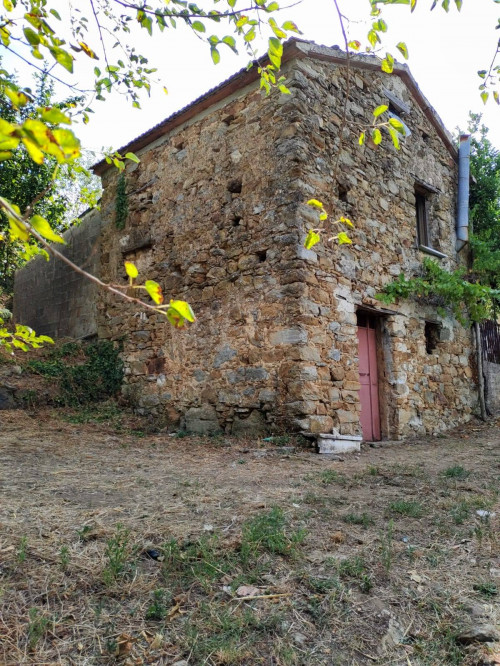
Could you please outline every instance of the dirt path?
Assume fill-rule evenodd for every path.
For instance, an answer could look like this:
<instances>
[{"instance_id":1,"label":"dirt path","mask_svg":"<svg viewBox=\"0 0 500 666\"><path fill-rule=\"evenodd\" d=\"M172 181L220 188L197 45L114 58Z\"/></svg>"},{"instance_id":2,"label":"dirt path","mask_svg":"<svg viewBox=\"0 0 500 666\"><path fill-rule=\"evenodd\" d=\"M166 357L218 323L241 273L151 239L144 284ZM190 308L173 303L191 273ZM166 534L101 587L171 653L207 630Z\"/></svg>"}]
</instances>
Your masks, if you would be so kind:
<instances>
[{"instance_id":1,"label":"dirt path","mask_svg":"<svg viewBox=\"0 0 500 666\"><path fill-rule=\"evenodd\" d=\"M500 432L498 424L473 424L448 436L364 451L340 461L326 460L307 450L264 449L259 441L183 438L161 435L143 436L105 424L71 424L56 411L33 413L14 411L0 414L0 664L172 664L185 661L190 664L489 664L496 650L475 644L463 647L459 636L469 625L495 625L499 622L500 558L498 531L500 476ZM247 522L267 514L274 506L283 511L283 534L308 533L293 558L264 546L264 536L255 548L253 569L240 559ZM165 573L165 544L174 539L184 549L209 537L219 539L211 554L220 557L220 577L172 578L174 569ZM101 575L110 560L109 543L117 536L117 523L129 530L125 547L134 565L134 573L121 571L105 586ZM235 579L254 584L264 595L281 594L288 596L233 603ZM157 589L169 594L163 620L150 619L147 610ZM146 550L157 549L163 563L144 556ZM196 566L209 556L195 554ZM244 606L253 620L242 620ZM235 557L226 568L228 552ZM173 618L166 615L177 606Z\"/></svg>"}]
</instances>

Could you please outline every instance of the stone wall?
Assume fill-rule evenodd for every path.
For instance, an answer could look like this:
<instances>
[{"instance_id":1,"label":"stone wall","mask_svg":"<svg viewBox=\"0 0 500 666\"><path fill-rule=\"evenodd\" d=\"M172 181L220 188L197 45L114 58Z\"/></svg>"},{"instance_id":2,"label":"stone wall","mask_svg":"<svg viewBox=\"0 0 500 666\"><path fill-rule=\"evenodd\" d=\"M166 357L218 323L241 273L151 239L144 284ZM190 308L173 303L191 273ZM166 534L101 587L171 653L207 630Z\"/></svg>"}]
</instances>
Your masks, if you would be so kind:
<instances>
[{"instance_id":1,"label":"stone wall","mask_svg":"<svg viewBox=\"0 0 500 666\"><path fill-rule=\"evenodd\" d=\"M49 335L54 338L69 337L81 339L97 335L97 289L95 285L71 269L59 259L51 258L49 262L42 256L38 256L17 272L15 276L13 313L15 322L30 326L39 334ZM92 210L82 216L81 224L71 228L63 234L66 244L56 246L73 262L94 274L99 274L99 241L102 225L99 211Z\"/></svg>"},{"instance_id":2,"label":"stone wall","mask_svg":"<svg viewBox=\"0 0 500 666\"><path fill-rule=\"evenodd\" d=\"M424 183L435 192L429 200L432 245L448 257L438 260L444 268L453 269L463 258L457 256L455 228L457 188L457 171L454 159L399 77L360 69L353 74L348 105L348 119L353 122L344 128L342 146L339 137L341 99L346 92L346 68L310 59L296 64L292 85L296 104L302 105L303 119L296 132L301 141L301 158L304 199L313 196L323 201L333 218L344 215L354 221L353 244L339 247L318 246L304 258L309 270L302 308L302 325L317 331L309 352L321 360L315 368L327 367L330 373L302 396L304 402L315 402L315 408L333 416L334 426L342 434L359 434L358 355L356 332L356 310L363 307L379 309L378 331L380 354L382 431L384 437L395 438L426 432L438 432L468 419L477 397L471 365L472 339L470 331L451 319L442 319L433 305L403 301L389 313L383 313L375 296L382 287L402 273L408 276L419 273L424 255L417 247L415 199L415 184ZM387 89L411 108L404 120L412 135L402 140L399 152L393 148L387 136L383 149L377 148L369 141L362 149L358 145L359 128L355 124L369 118L375 106L389 102L383 90ZM435 322L440 333L436 348L428 354L425 339L425 321ZM301 207L304 231L315 223L308 207ZM339 152L339 185L332 179L332 168ZM306 428L310 415L305 408L303 424Z\"/></svg>"},{"instance_id":3,"label":"stone wall","mask_svg":"<svg viewBox=\"0 0 500 666\"><path fill-rule=\"evenodd\" d=\"M496 415L500 413L500 364L492 363L484 360L483 365L483 371L485 379L486 389L486 402L488 410L491 414Z\"/></svg>"},{"instance_id":4,"label":"stone wall","mask_svg":"<svg viewBox=\"0 0 500 666\"><path fill-rule=\"evenodd\" d=\"M195 431L261 432L274 427L296 428L313 432L359 433L359 387L356 309L363 307L378 311L383 436L392 438L443 430L469 418L476 399L471 366L471 336L457 321L440 318L431 304L405 303L384 312L374 295L402 271L409 275L419 270L423 256L416 244L414 183L422 181L437 191L430 202L433 246L446 255L441 264L452 269L458 260L455 250L456 165L453 157L399 77L361 69L354 71L348 103L348 123L340 145L340 115L347 82L343 66L311 58L286 64L290 96L262 96L255 83L212 106L141 151L141 164L126 167L129 214L125 230L119 232L113 222L117 176L110 170L104 174L103 217L108 222L103 237L102 276L125 283L124 259L135 261L143 277L158 280L167 296L188 300L197 314L198 323L184 331L175 331L161 318L104 296L99 305L99 336L123 340L127 382L125 390L142 410L166 413L172 424L181 423ZM384 86L412 107L405 120L412 132L397 153L387 141L384 148L358 147L356 122L371 122L373 107L385 102ZM323 200L333 219L343 213L355 222L354 245L339 247L325 242L308 252L302 245L306 230L318 222L304 202L312 196ZM440 332L435 350L426 352L425 321L435 322ZM338 155L339 163L337 183L333 177Z\"/></svg>"}]
</instances>

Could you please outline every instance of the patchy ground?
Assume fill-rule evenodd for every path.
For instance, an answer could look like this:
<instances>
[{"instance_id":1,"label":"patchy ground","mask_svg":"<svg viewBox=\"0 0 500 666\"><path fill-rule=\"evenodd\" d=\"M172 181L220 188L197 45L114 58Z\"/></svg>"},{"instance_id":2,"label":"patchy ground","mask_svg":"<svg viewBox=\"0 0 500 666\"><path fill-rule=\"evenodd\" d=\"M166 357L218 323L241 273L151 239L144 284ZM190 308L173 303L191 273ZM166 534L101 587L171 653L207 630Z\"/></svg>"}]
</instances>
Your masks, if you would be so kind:
<instances>
[{"instance_id":1,"label":"patchy ground","mask_svg":"<svg viewBox=\"0 0 500 666\"><path fill-rule=\"evenodd\" d=\"M474 424L448 436L364 451L339 461L322 458L305 449L289 449L294 442L285 437L276 440L285 449L258 441L149 435L114 409L96 415L67 411L0 411L0 663L49 665L146 664L171 665L259 664L344 666L370 664L412 666L500 664L499 631L500 548L499 544L500 424Z\"/></svg>"}]
</instances>

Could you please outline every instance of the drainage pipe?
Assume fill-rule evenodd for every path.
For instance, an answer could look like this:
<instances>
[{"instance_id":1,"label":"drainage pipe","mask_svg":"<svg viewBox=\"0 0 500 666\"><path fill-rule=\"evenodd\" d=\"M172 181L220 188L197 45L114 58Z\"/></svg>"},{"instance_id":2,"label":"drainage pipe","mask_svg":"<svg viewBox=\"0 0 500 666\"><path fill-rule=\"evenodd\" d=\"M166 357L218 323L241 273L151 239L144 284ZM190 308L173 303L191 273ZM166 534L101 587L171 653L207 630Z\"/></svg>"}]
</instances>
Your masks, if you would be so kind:
<instances>
[{"instance_id":1,"label":"drainage pipe","mask_svg":"<svg viewBox=\"0 0 500 666\"><path fill-rule=\"evenodd\" d=\"M457 239L457 243L456 247L457 251L462 250L468 242L469 238L469 197L470 165L471 139L470 135L460 134L459 154L458 175L458 207L456 229Z\"/></svg>"}]
</instances>

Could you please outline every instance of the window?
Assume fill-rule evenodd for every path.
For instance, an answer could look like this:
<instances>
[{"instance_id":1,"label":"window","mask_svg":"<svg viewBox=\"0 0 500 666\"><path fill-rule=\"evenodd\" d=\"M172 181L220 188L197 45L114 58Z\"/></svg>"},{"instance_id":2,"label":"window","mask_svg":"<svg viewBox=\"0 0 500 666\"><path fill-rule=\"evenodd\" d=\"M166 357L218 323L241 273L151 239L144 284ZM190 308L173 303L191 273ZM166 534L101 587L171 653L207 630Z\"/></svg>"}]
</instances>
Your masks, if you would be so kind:
<instances>
[{"instance_id":1,"label":"window","mask_svg":"<svg viewBox=\"0 0 500 666\"><path fill-rule=\"evenodd\" d=\"M417 182L415 185L415 199L417 242L418 248L423 252L441 258L448 256L435 248L436 230L432 228L432 216L431 218L433 198L439 191L429 186L425 186Z\"/></svg>"},{"instance_id":2,"label":"window","mask_svg":"<svg viewBox=\"0 0 500 666\"><path fill-rule=\"evenodd\" d=\"M425 324L424 335L425 333L425 342L426 350L427 354L431 354L435 351L440 340L441 325L435 322L426 321Z\"/></svg>"},{"instance_id":3,"label":"window","mask_svg":"<svg viewBox=\"0 0 500 666\"><path fill-rule=\"evenodd\" d=\"M418 245L421 246L430 247L429 229L428 210L428 203L427 198L422 191L416 190L415 192L417 227L417 235Z\"/></svg>"}]
</instances>

